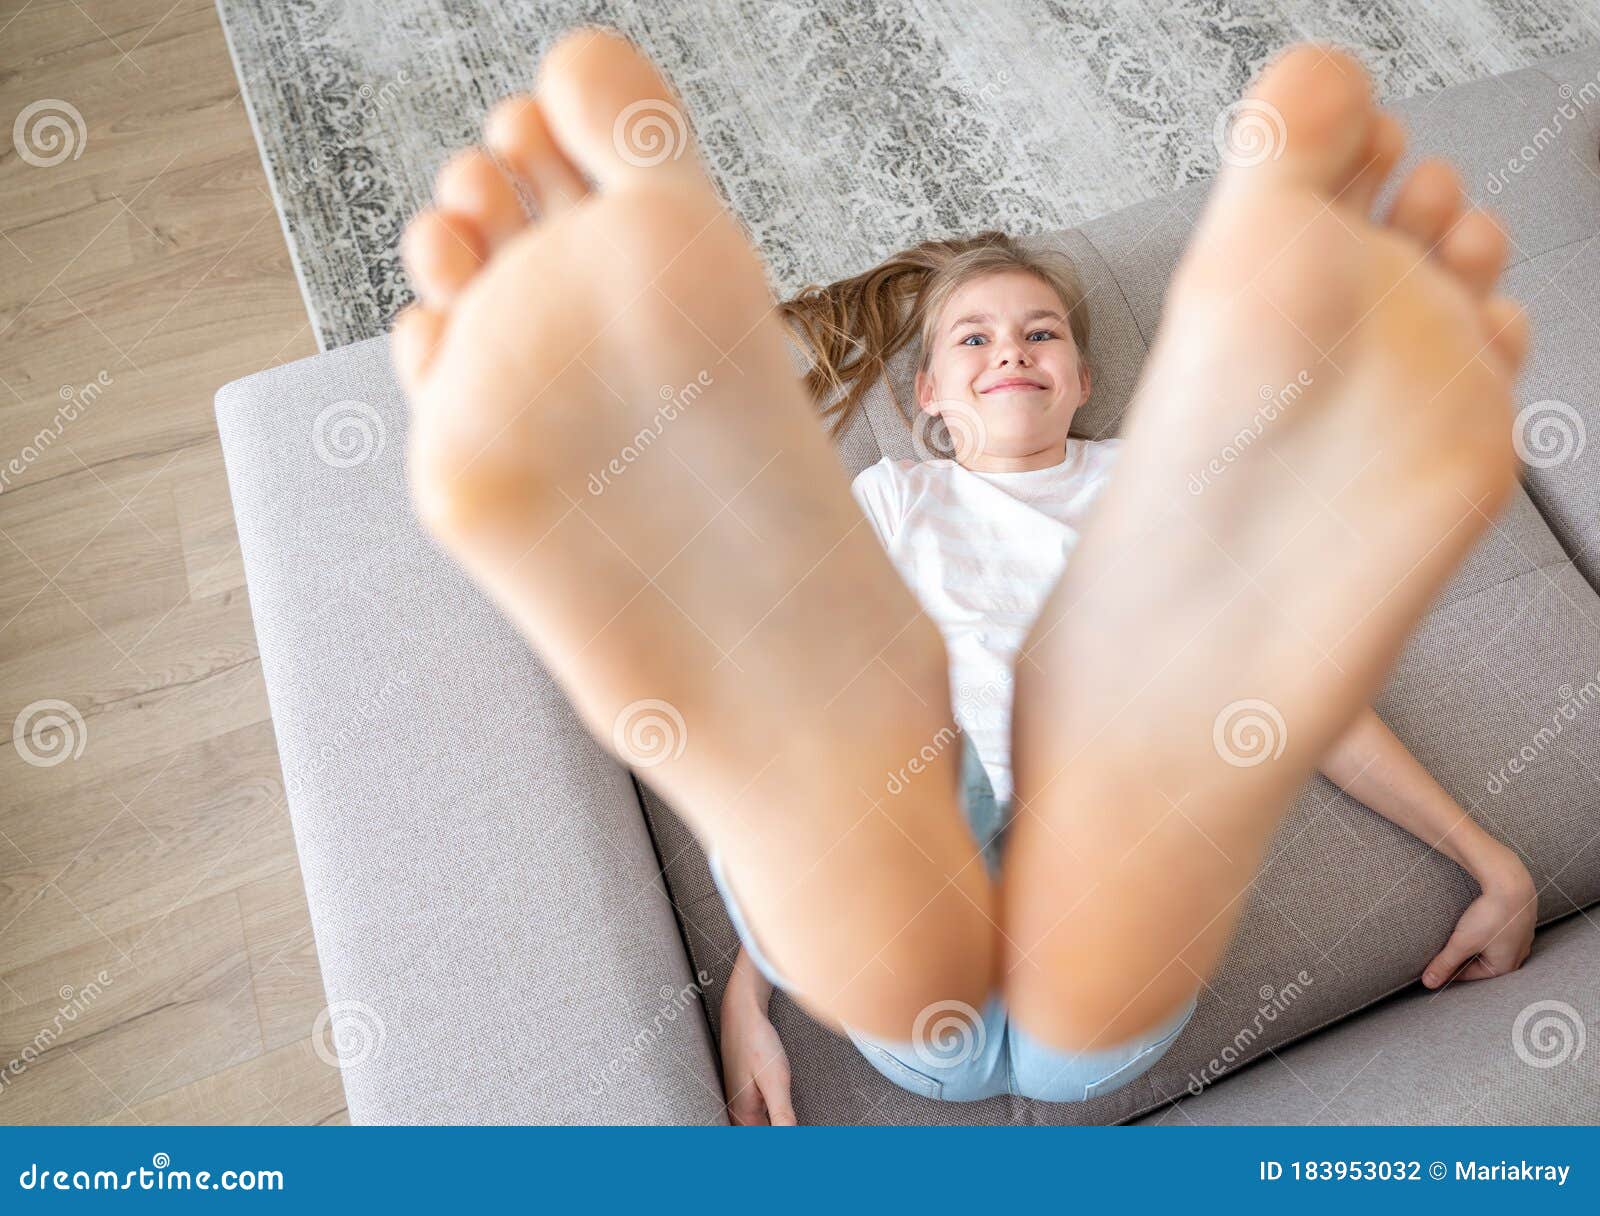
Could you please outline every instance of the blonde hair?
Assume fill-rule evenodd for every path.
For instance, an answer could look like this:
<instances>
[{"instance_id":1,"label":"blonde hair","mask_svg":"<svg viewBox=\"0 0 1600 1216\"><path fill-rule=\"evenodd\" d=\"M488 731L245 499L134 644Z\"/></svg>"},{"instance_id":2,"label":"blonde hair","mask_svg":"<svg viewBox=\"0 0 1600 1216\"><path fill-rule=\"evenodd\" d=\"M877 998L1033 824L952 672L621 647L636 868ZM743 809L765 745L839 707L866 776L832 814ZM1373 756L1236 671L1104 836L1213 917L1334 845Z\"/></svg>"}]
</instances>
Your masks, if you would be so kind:
<instances>
[{"instance_id":1,"label":"blonde hair","mask_svg":"<svg viewBox=\"0 0 1600 1216\"><path fill-rule=\"evenodd\" d=\"M864 273L826 286L809 286L780 306L780 313L809 346L814 364L804 379L806 387L835 437L851 421L868 389L885 374L888 360L916 338L921 344L920 370L929 367L932 332L944 305L957 288L975 278L1004 271L1026 271L1047 283L1060 296L1080 359L1087 364L1090 323L1085 294L1075 265L1067 255L1055 251L1027 252L1011 237L994 229L966 238L928 240L896 254ZM915 427L915 413L907 410L889 382L889 395L909 425Z\"/></svg>"}]
</instances>

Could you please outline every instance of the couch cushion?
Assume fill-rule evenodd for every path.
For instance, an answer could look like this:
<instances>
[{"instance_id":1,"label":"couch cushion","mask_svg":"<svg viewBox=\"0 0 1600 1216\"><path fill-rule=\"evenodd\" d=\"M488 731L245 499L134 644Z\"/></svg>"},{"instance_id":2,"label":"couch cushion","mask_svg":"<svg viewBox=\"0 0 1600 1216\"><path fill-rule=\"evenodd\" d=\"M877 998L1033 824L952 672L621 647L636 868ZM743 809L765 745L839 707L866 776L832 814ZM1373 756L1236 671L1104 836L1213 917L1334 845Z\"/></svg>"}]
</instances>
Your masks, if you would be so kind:
<instances>
[{"instance_id":1,"label":"couch cushion","mask_svg":"<svg viewBox=\"0 0 1600 1216\"><path fill-rule=\"evenodd\" d=\"M336 1039L345 1046L344 1084L354 1122L682 1123L721 1118L720 1089L700 1004L628 772L595 743L523 639L415 525L402 473L407 410L391 372L384 338L266 371L228 386L217 397L218 418L288 802Z\"/></svg>"},{"instance_id":2,"label":"couch cushion","mask_svg":"<svg viewBox=\"0 0 1600 1216\"><path fill-rule=\"evenodd\" d=\"M1265 1032L1216 1076L1414 983L1477 892L1476 885L1450 861L1317 776L1301 790L1274 837L1228 953L1202 992L1195 1017L1164 1059L1130 1086L1086 1104L1055 1106L1004 1097L964 1106L930 1101L899 1090L779 992L773 996L772 1015L791 1056L797 1112L805 1122L1104 1123L1126 1119L1181 1093L1271 993L1284 1007ZM1526 498L1519 495L1403 650L1375 709L1454 799L1523 856L1538 887L1541 924L1600 900L1600 786L1592 757L1600 754L1600 599L1565 559ZM739 944L704 870L703 853L659 799L645 791L657 842L695 966L711 974L708 1007L716 1030L721 994Z\"/></svg>"},{"instance_id":3,"label":"couch cushion","mask_svg":"<svg viewBox=\"0 0 1600 1216\"><path fill-rule=\"evenodd\" d=\"M1087 1123L1118 1122L1184 1091L1188 1076L1214 1057L1267 992L1295 994L1235 1067L1413 983L1478 889L1458 867L1317 776L1303 789L1277 832L1225 960L1201 994L1197 1013L1167 1057L1133 1085L1085 1104L1056 1106L1003 1097L961 1106L918 1098L886 1082L846 1043L820 1028L780 992L771 1006L794 1068L796 1109L804 1122ZM1492 832L1521 852L1539 886L1541 923L1600 900L1600 766L1585 758L1600 752L1600 603L1526 493L1520 491L1445 588L1405 649L1375 708L1442 786ZM1093 309L1091 361L1099 373L1091 400L1074 421L1077 432L1098 437L1117 433L1159 313L1164 287L1208 187L1203 184L1093 222L1080 230L1036 239L1077 259ZM1404 102L1401 108L1414 137L1407 164L1437 149L1459 159L1468 182L1503 163L1513 140L1507 109L1530 121L1560 101L1557 81L1535 69ZM653 791L643 795L670 890L696 966L710 973L714 1030L722 986L739 948L694 839ZM1597 233L1600 216L1588 193L1588 170L1554 151L1528 162L1502 210L1520 246L1549 255ZM883 454L911 457L910 434L882 384L869 395L866 415L842 438L841 459L852 474ZM902 354L889 368L903 400L910 401L911 354ZM1548 351L1557 367L1592 357L1587 346ZM1564 128L1575 149L1591 147L1592 127L1577 122ZM1521 191L1550 190L1542 202Z\"/></svg>"},{"instance_id":4,"label":"couch cushion","mask_svg":"<svg viewBox=\"0 0 1600 1216\"><path fill-rule=\"evenodd\" d=\"M1482 124L1481 133L1461 125L1454 116L1456 100L1452 89L1450 121L1438 124L1425 109L1419 121L1439 127L1437 148L1463 157L1465 185L1475 201L1505 215L1514 244L1503 289L1526 305L1536 337L1520 390L1519 433L1528 463L1524 478L1530 496L1591 586L1600 587L1600 249L1594 217L1600 214L1600 47L1590 47L1544 62L1521 73L1481 81L1468 96Z\"/></svg>"},{"instance_id":5,"label":"couch cushion","mask_svg":"<svg viewBox=\"0 0 1600 1216\"><path fill-rule=\"evenodd\" d=\"M1535 332L1529 366L1520 387L1517 428L1527 464L1524 483L1552 529L1592 586L1600 587L1600 241L1593 235L1534 257L1512 268L1506 277L1507 291L1525 301ZM1600 215L1600 186L1590 204Z\"/></svg>"},{"instance_id":6,"label":"couch cushion","mask_svg":"<svg viewBox=\"0 0 1600 1216\"><path fill-rule=\"evenodd\" d=\"M1518 972L1490 981L1454 983L1434 992L1416 986L1282 1051L1272 1052L1216 1085L1164 1107L1135 1122L1170 1125L1284 1124L1507 1125L1600 1123L1600 1051L1590 1037L1600 1028L1600 923L1590 914L1577 914L1539 932L1530 958ZM1240 1042L1254 1037L1263 1021L1275 1016L1272 1004L1263 1004L1256 1017L1238 1025Z\"/></svg>"},{"instance_id":7,"label":"couch cushion","mask_svg":"<svg viewBox=\"0 0 1600 1216\"><path fill-rule=\"evenodd\" d=\"M379 340L257 376L219 395L218 411L294 823L330 998L365 1003L383 1018L387 1047L346 1075L353 1116L365 1119L714 1119L720 1107L704 1024L679 1014L694 983L665 909L668 892L715 1016L736 943L696 842L652 793L645 797L666 892L661 891L627 776L591 743L522 641L413 527L398 464L406 419ZM1453 796L1525 855L1539 885L1541 921L1600 899L1596 747L1600 602L1557 543L1595 525L1580 476L1529 482L1562 526L1552 535L1533 500L1520 494L1451 582L1403 654L1376 708ZM797 1110L805 1121L1062 1123L1121 1121L1181 1093L1269 994L1284 1009L1250 1050L1260 1056L1409 984L1445 938L1475 888L1452 864L1317 778L1303 790L1280 827L1229 952L1186 1032L1159 1066L1127 1088L1080 1106L997 1099L969 1106L925 1101L898 1089L780 994L772 1010L794 1065ZM1096 391L1075 429L1097 437L1116 433L1201 186L1052 239L1079 259L1095 314ZM1471 176L1504 161L1506 95L1529 99L1518 112L1536 116L1557 79L1536 71L1469 86L1407 107L1425 143L1467 156ZM1514 235L1534 260L1584 248L1600 220L1577 160L1547 152L1532 160L1505 197ZM356 401L387 431L388 451L347 468L316 459L311 436L324 410ZM905 425L881 385L839 447L847 471L912 451ZM1558 386L1593 338L1575 322L1556 345L1541 343L1541 374ZM908 395L910 355L890 369ZM626 1064L615 1080L593 1074L609 1061Z\"/></svg>"}]
</instances>

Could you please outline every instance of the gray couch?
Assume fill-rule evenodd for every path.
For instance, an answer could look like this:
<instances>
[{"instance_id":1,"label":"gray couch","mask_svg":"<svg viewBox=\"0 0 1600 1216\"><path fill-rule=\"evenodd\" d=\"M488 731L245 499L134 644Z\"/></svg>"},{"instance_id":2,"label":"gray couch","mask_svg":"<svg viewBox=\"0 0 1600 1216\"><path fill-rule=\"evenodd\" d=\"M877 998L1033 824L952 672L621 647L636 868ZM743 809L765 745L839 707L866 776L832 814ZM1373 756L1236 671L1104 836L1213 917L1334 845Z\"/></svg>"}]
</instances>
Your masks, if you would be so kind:
<instances>
[{"instance_id":1,"label":"gray couch","mask_svg":"<svg viewBox=\"0 0 1600 1216\"><path fill-rule=\"evenodd\" d=\"M355 1122L715 1122L724 1118L716 1048L719 1002L737 944L697 843L669 808L587 736L537 658L412 522L403 481L404 408L380 338L258 374L221 390L217 408L289 803ZM1413 982L1477 890L1462 871L1317 777L1303 789L1275 839L1228 955L1170 1054L1136 1083L1084 1105L997 1098L974 1104L936 1103L899 1090L779 993L771 1010L793 1064L796 1109L802 1122L1073 1123L1596 1122L1600 1102L1600 982L1600 854L1600 454L1578 447L1600 412L1600 49L1401 104L1413 148L1455 157L1475 198L1500 210L1516 243L1509 287L1528 303L1537 329L1532 365L1520 392L1532 448L1521 490L1441 595L1403 653L1375 708L1453 796L1524 857L1538 885L1541 930L1528 963L1514 976L1427 992ZM1202 184L1045 239L1075 256L1091 289L1098 385L1078 424L1090 435L1115 434L1156 324L1164 285L1205 193ZM847 470L911 452L909 437L882 388L838 447Z\"/></svg>"}]
</instances>

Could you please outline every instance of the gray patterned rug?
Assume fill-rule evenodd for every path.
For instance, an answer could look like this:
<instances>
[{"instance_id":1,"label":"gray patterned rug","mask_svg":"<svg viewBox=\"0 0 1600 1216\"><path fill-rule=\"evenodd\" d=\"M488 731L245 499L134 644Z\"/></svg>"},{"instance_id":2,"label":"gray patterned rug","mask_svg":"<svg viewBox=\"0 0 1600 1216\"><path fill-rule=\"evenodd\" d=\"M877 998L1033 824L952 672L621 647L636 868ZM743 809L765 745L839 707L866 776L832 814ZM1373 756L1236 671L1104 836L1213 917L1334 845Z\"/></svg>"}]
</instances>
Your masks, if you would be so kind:
<instances>
[{"instance_id":1,"label":"gray patterned rug","mask_svg":"<svg viewBox=\"0 0 1600 1216\"><path fill-rule=\"evenodd\" d=\"M619 27L648 49L668 71L687 101L719 187L764 254L780 292L861 270L886 253L927 237L997 226L1020 234L1064 227L1207 175L1215 170L1214 120L1271 52L1300 37L1330 38L1352 48L1372 70L1382 98L1401 97L1520 67L1600 39L1600 15L1589 0L1119 0L1017 2L971 0L217 0L319 340L325 349L377 334L408 297L394 247L405 217L424 204L434 171L453 149L473 139L483 112L503 93L528 85L543 48L574 23L597 22Z\"/></svg>"}]
</instances>

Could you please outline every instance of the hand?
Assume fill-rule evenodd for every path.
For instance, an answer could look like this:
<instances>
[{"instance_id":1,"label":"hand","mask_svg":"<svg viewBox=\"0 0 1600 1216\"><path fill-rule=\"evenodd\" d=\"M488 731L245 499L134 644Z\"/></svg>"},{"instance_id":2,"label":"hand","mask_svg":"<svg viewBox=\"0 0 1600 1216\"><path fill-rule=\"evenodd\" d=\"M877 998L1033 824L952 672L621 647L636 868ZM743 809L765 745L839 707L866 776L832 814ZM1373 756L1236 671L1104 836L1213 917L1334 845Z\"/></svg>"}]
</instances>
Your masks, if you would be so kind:
<instances>
[{"instance_id":1,"label":"hand","mask_svg":"<svg viewBox=\"0 0 1600 1216\"><path fill-rule=\"evenodd\" d=\"M737 1126L796 1125L796 1119L791 1104L791 1078L788 1060L779 1037L765 1010L771 990L742 951L725 991L721 1014L720 1048L730 1121Z\"/></svg>"},{"instance_id":2,"label":"hand","mask_svg":"<svg viewBox=\"0 0 1600 1216\"><path fill-rule=\"evenodd\" d=\"M1472 980L1491 978L1518 969L1530 953L1537 916L1537 890L1524 864L1509 851L1498 868L1477 877L1483 893L1465 910L1444 949L1430 962L1421 979L1426 987L1439 988L1451 979Z\"/></svg>"}]
</instances>

